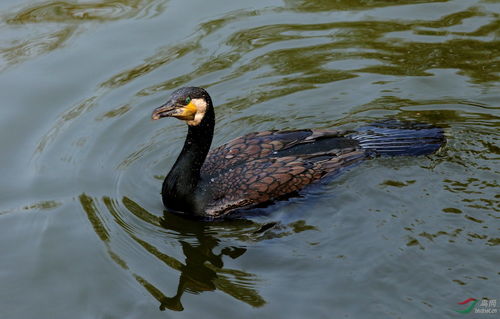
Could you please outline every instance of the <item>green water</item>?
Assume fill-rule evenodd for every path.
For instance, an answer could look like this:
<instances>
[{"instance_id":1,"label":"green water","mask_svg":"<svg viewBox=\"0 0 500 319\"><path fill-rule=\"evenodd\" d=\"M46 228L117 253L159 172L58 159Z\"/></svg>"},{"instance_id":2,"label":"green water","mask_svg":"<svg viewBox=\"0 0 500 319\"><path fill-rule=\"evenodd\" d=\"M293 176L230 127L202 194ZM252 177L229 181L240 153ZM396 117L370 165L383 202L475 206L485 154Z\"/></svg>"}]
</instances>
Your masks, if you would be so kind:
<instances>
[{"instance_id":1,"label":"green water","mask_svg":"<svg viewBox=\"0 0 500 319\"><path fill-rule=\"evenodd\" d=\"M468 307L456 304L468 298L500 300L499 201L500 2L488 0L423 1L315 0L187 1L169 0L30 1L3 0L0 4L0 172L0 318L451 318L465 315L454 312ZM428 157L368 160L323 186L309 190L303 196L268 208L265 214L244 220L203 223L164 213L159 193L162 181L180 151L187 127L177 120L150 121L150 112L164 101L173 89L189 85L206 87L215 102L217 122L214 146L251 131L272 129L356 127L388 117L432 123L445 128L449 144L439 153ZM478 318L494 318L492 314L469 314Z\"/></svg>"}]
</instances>

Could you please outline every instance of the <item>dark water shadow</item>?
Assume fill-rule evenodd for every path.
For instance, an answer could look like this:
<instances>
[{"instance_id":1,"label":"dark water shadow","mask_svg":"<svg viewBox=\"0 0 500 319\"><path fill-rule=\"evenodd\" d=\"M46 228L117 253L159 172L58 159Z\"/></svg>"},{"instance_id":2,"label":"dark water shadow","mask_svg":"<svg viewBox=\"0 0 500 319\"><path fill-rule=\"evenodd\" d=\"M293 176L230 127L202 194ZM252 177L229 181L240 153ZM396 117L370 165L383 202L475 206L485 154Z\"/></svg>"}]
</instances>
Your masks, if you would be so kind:
<instances>
[{"instance_id":1,"label":"dark water shadow","mask_svg":"<svg viewBox=\"0 0 500 319\"><path fill-rule=\"evenodd\" d=\"M330 11L353 10L368 10L373 8L377 8L393 6L412 5L422 3L445 2L449 0L402 0L398 1L384 0L375 1L357 0L339 0L335 1L327 0L284 0L285 5L287 8L301 12L313 12Z\"/></svg>"},{"instance_id":2,"label":"dark water shadow","mask_svg":"<svg viewBox=\"0 0 500 319\"><path fill-rule=\"evenodd\" d=\"M192 293L200 293L204 291L213 291L217 289L224 291L235 298L245 302L255 307L262 306L265 302L257 291L240 287L236 287L227 280L227 272L232 273L237 278L243 279L248 278L255 277L255 275L236 270L232 270L224 269L224 264L223 259L225 256L234 259L238 258L246 252L246 248L234 246L226 246L218 254L214 253L214 249L220 245L220 241L214 236L206 235L204 223L186 223L179 216L168 215L168 217L161 220L161 224L167 229L176 231L185 236L192 232L193 226L196 230L194 235L198 241L198 245L193 245L187 241L181 240L178 242L182 245L182 250L186 258L184 264L178 269L181 273L179 279L177 291L175 296L162 298L160 309L182 310L181 297L186 290Z\"/></svg>"},{"instance_id":3,"label":"dark water shadow","mask_svg":"<svg viewBox=\"0 0 500 319\"><path fill-rule=\"evenodd\" d=\"M272 230L276 223L262 224L242 219L213 222L203 222L168 213L161 217L152 214L129 198L123 196L121 203L108 197L103 197L102 201L85 194L80 194L79 201L97 235L103 242L111 259L123 269L128 271L147 292L160 303L159 310L183 311L184 307L182 300L184 293L197 294L207 291L221 291L253 307L263 306L266 302L255 287L259 280L257 275L238 269L229 268L224 265L228 260L240 258L247 250L246 245L233 243L278 237L310 229L304 226L302 221L286 227L281 226ZM123 235L124 231L131 240L130 245L137 244L167 267L178 271L180 275L175 293L168 293L154 283L147 280L145 275L131 269L126 261L127 257L119 252L112 243L116 239L112 237ZM138 218L157 235L161 234L166 241L176 240L182 249L185 259L179 260L165 252L165 247L159 247L143 237L126 218ZM114 218L113 223L109 224L108 212ZM115 231L118 224L120 232Z\"/></svg>"}]
</instances>

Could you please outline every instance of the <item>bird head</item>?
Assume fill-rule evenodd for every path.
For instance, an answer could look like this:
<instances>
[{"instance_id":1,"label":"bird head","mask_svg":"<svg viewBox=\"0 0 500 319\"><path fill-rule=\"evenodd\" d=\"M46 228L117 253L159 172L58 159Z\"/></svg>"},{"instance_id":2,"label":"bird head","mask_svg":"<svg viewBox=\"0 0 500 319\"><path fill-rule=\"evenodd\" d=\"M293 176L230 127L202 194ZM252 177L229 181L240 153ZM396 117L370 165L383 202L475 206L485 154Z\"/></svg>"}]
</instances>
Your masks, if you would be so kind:
<instances>
[{"instance_id":1,"label":"bird head","mask_svg":"<svg viewBox=\"0 0 500 319\"><path fill-rule=\"evenodd\" d=\"M157 120L164 117L174 117L178 119L186 121L188 125L193 126L199 125L203 119L209 107L211 107L211 100L209 95L203 88L195 87L184 87L174 91L169 98L167 102L154 110L152 114L152 119Z\"/></svg>"}]
</instances>

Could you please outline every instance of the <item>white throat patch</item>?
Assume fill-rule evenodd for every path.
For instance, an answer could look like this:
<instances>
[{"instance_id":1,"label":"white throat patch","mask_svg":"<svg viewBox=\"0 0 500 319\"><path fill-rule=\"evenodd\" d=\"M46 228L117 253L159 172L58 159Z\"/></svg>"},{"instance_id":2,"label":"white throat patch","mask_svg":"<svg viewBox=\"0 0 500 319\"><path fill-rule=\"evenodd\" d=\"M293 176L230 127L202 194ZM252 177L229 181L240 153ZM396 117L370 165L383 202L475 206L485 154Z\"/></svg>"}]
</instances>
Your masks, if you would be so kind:
<instances>
[{"instance_id":1,"label":"white throat patch","mask_svg":"<svg viewBox=\"0 0 500 319\"><path fill-rule=\"evenodd\" d=\"M187 121L187 124L191 126L196 126L200 124L204 117L206 112L207 104L205 100L200 98L196 99L192 99L191 103L195 105L197 110L195 116L193 120Z\"/></svg>"}]
</instances>

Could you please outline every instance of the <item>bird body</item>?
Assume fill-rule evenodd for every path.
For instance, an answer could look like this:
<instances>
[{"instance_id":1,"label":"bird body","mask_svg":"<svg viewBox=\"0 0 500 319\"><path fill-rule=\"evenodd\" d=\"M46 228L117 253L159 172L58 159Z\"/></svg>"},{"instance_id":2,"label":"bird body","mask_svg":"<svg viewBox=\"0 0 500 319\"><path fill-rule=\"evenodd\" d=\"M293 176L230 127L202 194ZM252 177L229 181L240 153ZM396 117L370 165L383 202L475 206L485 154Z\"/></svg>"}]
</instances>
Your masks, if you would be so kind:
<instances>
[{"instance_id":1,"label":"bird body","mask_svg":"<svg viewBox=\"0 0 500 319\"><path fill-rule=\"evenodd\" d=\"M177 160L163 183L162 192L163 203L167 209L192 215L214 218L224 217L235 211L261 205L291 194L300 190L306 186L368 157L378 155L416 155L429 154L437 150L444 142L442 129L425 124L388 121L374 124L355 131L323 130L264 131L247 134L218 147L210 150L215 122L215 117L211 99L207 92L200 88L189 87L179 89L173 93L168 102L154 111L152 118L175 117L186 121L189 128L184 146Z\"/></svg>"}]
</instances>

